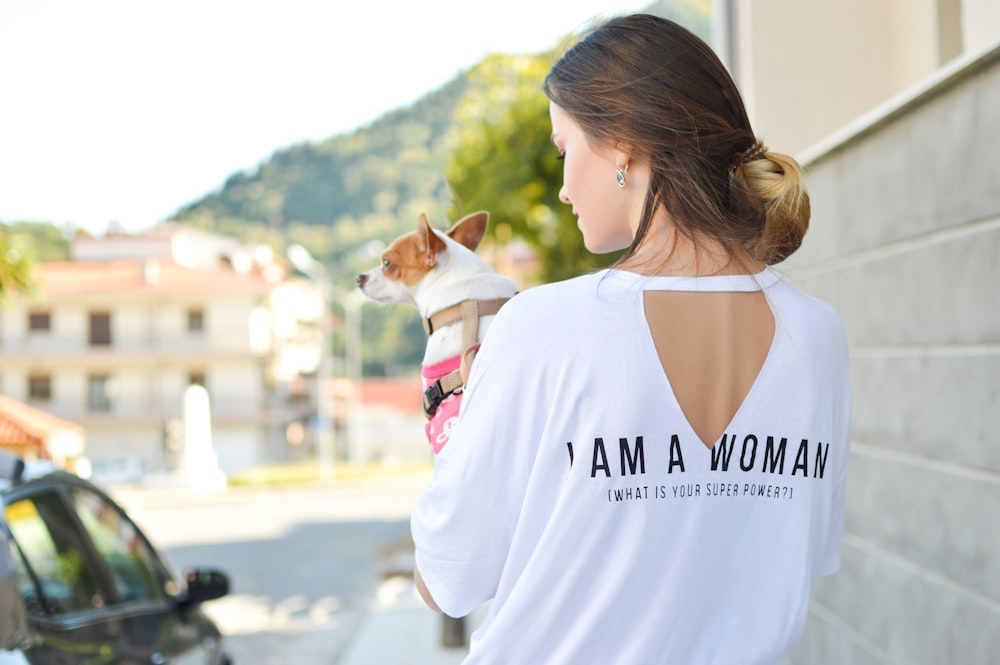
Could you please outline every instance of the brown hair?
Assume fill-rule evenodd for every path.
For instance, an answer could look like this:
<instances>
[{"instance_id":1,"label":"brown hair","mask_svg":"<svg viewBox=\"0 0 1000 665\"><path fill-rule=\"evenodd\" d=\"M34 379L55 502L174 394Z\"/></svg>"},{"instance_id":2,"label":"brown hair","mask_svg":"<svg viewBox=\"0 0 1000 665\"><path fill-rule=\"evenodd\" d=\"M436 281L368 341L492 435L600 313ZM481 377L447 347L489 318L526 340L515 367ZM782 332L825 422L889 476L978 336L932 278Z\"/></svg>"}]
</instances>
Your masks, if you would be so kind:
<instances>
[{"instance_id":1,"label":"brown hair","mask_svg":"<svg viewBox=\"0 0 1000 665\"><path fill-rule=\"evenodd\" d=\"M671 216L679 231L696 243L701 236L716 239L736 260L749 256L769 264L781 262L799 247L808 225L810 207L798 164L791 157L767 150L754 135L740 93L721 61L701 39L672 21L649 15L638 14L614 18L594 29L560 58L546 77L543 88L549 99L569 113L593 143L613 146L622 141L650 163L651 176L638 231L624 259L633 255L645 236L654 212L662 205Z\"/></svg>"}]
</instances>

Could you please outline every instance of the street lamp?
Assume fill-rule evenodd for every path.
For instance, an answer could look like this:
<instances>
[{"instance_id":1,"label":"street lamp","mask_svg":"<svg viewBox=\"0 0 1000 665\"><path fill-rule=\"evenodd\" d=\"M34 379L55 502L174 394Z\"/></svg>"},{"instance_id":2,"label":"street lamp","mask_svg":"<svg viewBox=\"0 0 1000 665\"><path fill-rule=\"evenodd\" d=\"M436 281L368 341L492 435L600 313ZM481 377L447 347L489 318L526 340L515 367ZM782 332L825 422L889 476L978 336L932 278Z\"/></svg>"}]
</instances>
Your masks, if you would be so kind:
<instances>
[{"instance_id":1,"label":"street lamp","mask_svg":"<svg viewBox=\"0 0 1000 665\"><path fill-rule=\"evenodd\" d=\"M360 399L363 370L361 353L362 341L362 305L367 299L360 290L355 289L345 295L342 302L345 310L345 364L351 387L347 404L347 442L349 453L354 461L367 462L368 451L361 448L365 443L361 430L360 407Z\"/></svg>"},{"instance_id":2,"label":"street lamp","mask_svg":"<svg viewBox=\"0 0 1000 665\"><path fill-rule=\"evenodd\" d=\"M331 389L333 385L333 360L331 320L333 311L334 293L330 272L301 245L293 244L287 248L286 253L293 266L320 287L323 300L323 314L320 321L322 333L319 366L317 372L316 388L317 392L317 443L321 482L328 484L333 481L335 462L335 424L333 420L332 395L323 389L324 382L328 382Z\"/></svg>"}]
</instances>

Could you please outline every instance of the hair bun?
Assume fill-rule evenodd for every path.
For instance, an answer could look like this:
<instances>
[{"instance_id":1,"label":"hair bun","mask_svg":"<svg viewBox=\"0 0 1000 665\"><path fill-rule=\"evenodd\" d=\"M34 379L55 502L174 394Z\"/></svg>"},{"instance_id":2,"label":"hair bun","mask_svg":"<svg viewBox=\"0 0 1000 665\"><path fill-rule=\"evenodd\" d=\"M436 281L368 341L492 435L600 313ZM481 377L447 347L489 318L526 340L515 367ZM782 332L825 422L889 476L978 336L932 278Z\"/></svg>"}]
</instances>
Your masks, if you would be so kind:
<instances>
[{"instance_id":1,"label":"hair bun","mask_svg":"<svg viewBox=\"0 0 1000 665\"><path fill-rule=\"evenodd\" d=\"M801 169L795 159L787 155L769 151L759 139L747 150L740 154L740 160L734 173L749 193L760 200L765 210L766 220L763 231L747 246L754 257L769 265L781 262L799 248L807 230L811 212L809 197L803 181Z\"/></svg>"},{"instance_id":2,"label":"hair bun","mask_svg":"<svg viewBox=\"0 0 1000 665\"><path fill-rule=\"evenodd\" d=\"M751 146L738 155L738 163L742 164L746 164L761 158L768 150L765 144L761 140L757 139Z\"/></svg>"}]
</instances>

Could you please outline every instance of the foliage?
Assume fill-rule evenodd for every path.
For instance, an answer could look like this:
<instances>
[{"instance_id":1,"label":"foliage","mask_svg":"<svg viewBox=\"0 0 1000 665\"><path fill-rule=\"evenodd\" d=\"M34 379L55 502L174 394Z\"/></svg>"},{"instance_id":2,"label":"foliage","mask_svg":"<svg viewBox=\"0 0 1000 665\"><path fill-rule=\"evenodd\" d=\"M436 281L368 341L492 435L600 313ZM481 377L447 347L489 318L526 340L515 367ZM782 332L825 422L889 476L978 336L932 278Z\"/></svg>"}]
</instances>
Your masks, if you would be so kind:
<instances>
[{"instance_id":1,"label":"foliage","mask_svg":"<svg viewBox=\"0 0 1000 665\"><path fill-rule=\"evenodd\" d=\"M0 231L0 302L4 301L10 294L24 291L30 288L32 281L31 271L32 265L25 251L9 240L6 232Z\"/></svg>"},{"instance_id":2,"label":"foliage","mask_svg":"<svg viewBox=\"0 0 1000 665\"><path fill-rule=\"evenodd\" d=\"M388 306L371 303L365 303L362 307L362 328L361 355L364 374L368 376L396 376L411 373L419 367L425 350L426 338L419 315L414 308L400 305Z\"/></svg>"},{"instance_id":3,"label":"foliage","mask_svg":"<svg viewBox=\"0 0 1000 665\"><path fill-rule=\"evenodd\" d=\"M547 99L541 89L544 77L562 50L536 55L492 55L468 72L469 91L458 108L456 122L462 130L448 165L447 174L454 196L451 213L453 219L473 210L485 209L491 212L491 235L502 243L506 238L515 237L533 245L540 258L540 280L545 282L571 277L613 263L622 253L599 256L587 253L570 207L559 202L558 193L562 183L562 169L549 138L551 130ZM645 11L675 20L706 39L710 37L710 4L708 0L661 0L650 5Z\"/></svg>"},{"instance_id":4,"label":"foliage","mask_svg":"<svg viewBox=\"0 0 1000 665\"><path fill-rule=\"evenodd\" d=\"M667 18L683 26L707 42L711 43L712 30L711 25L712 21L711 10L712 0L656 0L647 7L644 12Z\"/></svg>"},{"instance_id":5,"label":"foliage","mask_svg":"<svg viewBox=\"0 0 1000 665\"><path fill-rule=\"evenodd\" d=\"M371 125L317 143L305 142L276 152L252 173L239 172L230 176L221 189L178 211L171 219L201 228L267 243L280 252L292 242L305 246L321 262L330 267L339 286L345 288L352 284L354 274L372 260L364 248L374 239L386 241L410 228L422 212L446 225L443 216L449 196L444 177L444 166L452 141L454 108L466 89L465 77L460 76L410 107L387 113Z\"/></svg>"},{"instance_id":6,"label":"foliage","mask_svg":"<svg viewBox=\"0 0 1000 665\"><path fill-rule=\"evenodd\" d=\"M34 275L34 265L40 261L50 261L67 260L69 253L69 243L62 231L52 224L29 222L20 222L9 225L0 224L0 302L14 293L32 293L37 286Z\"/></svg>"},{"instance_id":7,"label":"foliage","mask_svg":"<svg viewBox=\"0 0 1000 665\"><path fill-rule=\"evenodd\" d=\"M586 252L571 209L557 199L562 180L561 161L549 138L551 131L547 99L541 91L541 84L553 61L553 53L539 55L491 55L469 72L470 90L458 109L457 122L461 129L458 145L452 153L447 172L454 196L451 217L481 209L491 211L491 232L498 240L515 237L534 246L540 257L540 281L552 281L578 275L610 262L615 256L597 257Z\"/></svg>"},{"instance_id":8,"label":"foliage","mask_svg":"<svg viewBox=\"0 0 1000 665\"><path fill-rule=\"evenodd\" d=\"M420 213L426 213L434 225L444 227L467 212L483 209L491 211L490 235L501 245L514 238L531 244L539 255L540 273L534 278L547 282L590 271L614 261L617 255L596 256L586 252L570 208L557 200L563 173L549 138L548 103L539 87L557 52L534 55L493 55L411 106L388 113L369 126L317 143L308 142L278 150L254 171L233 174L221 189L178 211L172 220L270 245L281 255L290 243L302 244L329 269L338 291L353 288L354 275L373 266L378 258L373 241L385 242L411 229ZM416 369L425 340L417 314L410 308L365 305L362 319L363 355L366 373L392 374ZM675 20L708 40L710 31L710 0L656 0L644 10Z\"/></svg>"}]
</instances>

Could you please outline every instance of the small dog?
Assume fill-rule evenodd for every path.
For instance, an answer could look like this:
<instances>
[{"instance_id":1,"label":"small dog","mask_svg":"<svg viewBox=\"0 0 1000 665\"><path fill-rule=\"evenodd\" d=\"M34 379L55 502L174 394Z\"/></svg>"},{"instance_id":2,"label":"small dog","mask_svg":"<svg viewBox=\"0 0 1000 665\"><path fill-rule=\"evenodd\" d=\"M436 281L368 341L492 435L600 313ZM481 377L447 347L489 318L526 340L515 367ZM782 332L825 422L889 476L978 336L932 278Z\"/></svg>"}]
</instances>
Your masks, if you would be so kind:
<instances>
[{"instance_id":1,"label":"small dog","mask_svg":"<svg viewBox=\"0 0 1000 665\"><path fill-rule=\"evenodd\" d=\"M447 442L457 419L462 391L467 379L468 368L498 309L517 292L514 282L494 271L474 254L483 237L489 218L488 212L476 212L462 218L446 231L431 229L425 214L420 216L416 230L394 240L382 255L380 266L357 276L357 285L369 299L384 304L409 304L418 308L428 340L422 364L423 404L428 420L426 431L432 449L436 455Z\"/></svg>"}]
</instances>

